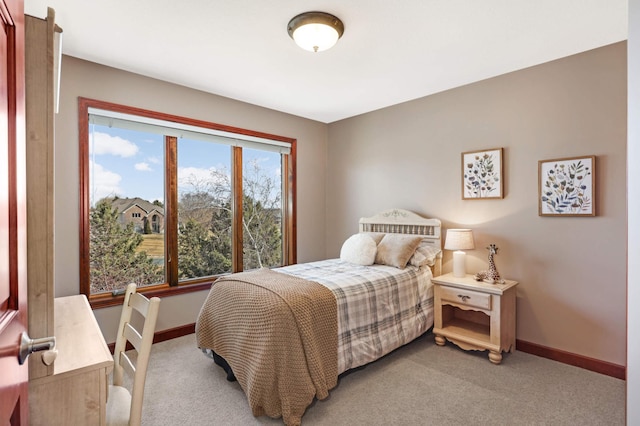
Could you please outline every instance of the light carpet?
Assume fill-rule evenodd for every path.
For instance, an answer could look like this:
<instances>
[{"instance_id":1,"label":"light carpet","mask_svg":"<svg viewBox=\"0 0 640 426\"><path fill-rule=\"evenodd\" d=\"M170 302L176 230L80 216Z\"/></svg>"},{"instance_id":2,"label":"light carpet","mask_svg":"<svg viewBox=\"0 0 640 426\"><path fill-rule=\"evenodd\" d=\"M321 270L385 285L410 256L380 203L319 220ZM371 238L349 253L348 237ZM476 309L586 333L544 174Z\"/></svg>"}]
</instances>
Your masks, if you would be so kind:
<instances>
[{"instance_id":1,"label":"light carpet","mask_svg":"<svg viewBox=\"0 0 640 426\"><path fill-rule=\"evenodd\" d=\"M326 400L313 402L302 418L302 425L612 425L625 425L625 381L517 351L504 357L501 365L489 363L486 352L466 352L449 343L443 347L436 346L432 333L427 333L413 342L366 366L343 375ZM142 422L144 426L203 425L243 425L282 424L282 420L265 417L253 417L245 396L237 382L228 382L222 369L196 347L194 334L153 345L146 383Z\"/></svg>"}]
</instances>

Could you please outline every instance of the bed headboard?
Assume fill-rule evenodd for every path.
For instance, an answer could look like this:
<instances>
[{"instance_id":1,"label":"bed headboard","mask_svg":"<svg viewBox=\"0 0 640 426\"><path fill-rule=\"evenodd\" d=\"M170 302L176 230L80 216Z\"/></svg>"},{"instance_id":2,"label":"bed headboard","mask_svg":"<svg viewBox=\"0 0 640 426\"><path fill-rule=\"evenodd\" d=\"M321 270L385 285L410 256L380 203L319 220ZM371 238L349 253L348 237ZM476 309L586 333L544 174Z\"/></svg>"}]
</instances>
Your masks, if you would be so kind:
<instances>
[{"instance_id":1,"label":"bed headboard","mask_svg":"<svg viewBox=\"0 0 640 426\"><path fill-rule=\"evenodd\" d=\"M441 231L441 221L437 219L431 219L425 218L415 213L401 209L390 209L370 217L364 217L359 220L359 232L372 232L393 233L410 234L423 236L425 241L439 248L442 248ZM436 263L432 268L434 277L440 275L442 270L442 253L436 258Z\"/></svg>"}]
</instances>

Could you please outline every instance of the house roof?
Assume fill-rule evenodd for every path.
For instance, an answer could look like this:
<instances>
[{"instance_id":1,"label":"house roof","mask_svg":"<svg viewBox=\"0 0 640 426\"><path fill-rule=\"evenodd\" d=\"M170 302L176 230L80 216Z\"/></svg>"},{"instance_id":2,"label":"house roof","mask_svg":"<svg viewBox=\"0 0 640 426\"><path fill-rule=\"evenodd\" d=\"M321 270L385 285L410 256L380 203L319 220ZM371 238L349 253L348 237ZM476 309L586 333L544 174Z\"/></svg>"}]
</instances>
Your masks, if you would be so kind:
<instances>
[{"instance_id":1,"label":"house roof","mask_svg":"<svg viewBox=\"0 0 640 426\"><path fill-rule=\"evenodd\" d=\"M25 2L25 14L45 18L48 5L56 11L56 21L63 30L63 53L68 55L322 122L328 123L617 42L627 39L628 15L627 0L458 0L454 1L432 0L375 1L363 0L320 0L311 3L287 0L193 0L171 6L151 0L30 0ZM337 15L345 25L344 35L332 49L318 53L304 51L296 46L287 33L287 23L292 17L309 10L318 10Z\"/></svg>"},{"instance_id":2,"label":"house roof","mask_svg":"<svg viewBox=\"0 0 640 426\"><path fill-rule=\"evenodd\" d=\"M122 213L134 206L138 206L148 214L155 210L159 213L164 216L164 209L146 200L136 197L134 198L118 198L113 200L112 204L118 211L118 212Z\"/></svg>"}]
</instances>

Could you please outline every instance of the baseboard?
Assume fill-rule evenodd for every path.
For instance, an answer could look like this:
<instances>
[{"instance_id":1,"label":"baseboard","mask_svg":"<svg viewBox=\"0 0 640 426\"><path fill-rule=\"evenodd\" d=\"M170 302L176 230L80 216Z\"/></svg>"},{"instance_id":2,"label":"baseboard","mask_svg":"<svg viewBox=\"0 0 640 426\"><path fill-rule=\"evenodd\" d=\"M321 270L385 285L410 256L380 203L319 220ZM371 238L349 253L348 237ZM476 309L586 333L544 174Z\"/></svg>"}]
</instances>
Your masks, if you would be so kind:
<instances>
[{"instance_id":1,"label":"baseboard","mask_svg":"<svg viewBox=\"0 0 640 426\"><path fill-rule=\"evenodd\" d=\"M195 323L191 323L193 324L188 324L174 328L161 331L154 333L153 343L157 343L169 340L191 334L195 333ZM113 354L115 347L115 342L108 344L108 347L112 354ZM132 349L132 347L128 341L127 344L126 350Z\"/></svg>"},{"instance_id":2,"label":"baseboard","mask_svg":"<svg viewBox=\"0 0 640 426\"><path fill-rule=\"evenodd\" d=\"M626 380L626 367L600 360L556 349L533 343L517 339L516 342L516 349L523 352L538 356L585 369L616 378ZM191 334L195 333L195 323L185 325L155 333L154 338L154 343L157 343ZM112 353L116 344L114 343L108 345Z\"/></svg>"},{"instance_id":3,"label":"baseboard","mask_svg":"<svg viewBox=\"0 0 640 426\"><path fill-rule=\"evenodd\" d=\"M195 333L195 323L191 323L174 328L157 332L155 333L153 343L157 343L191 334Z\"/></svg>"},{"instance_id":4,"label":"baseboard","mask_svg":"<svg viewBox=\"0 0 640 426\"><path fill-rule=\"evenodd\" d=\"M516 342L516 349L520 351L556 361L570 365L575 366L623 380L626 380L626 367L619 365L596 359L556 349L517 339Z\"/></svg>"}]
</instances>

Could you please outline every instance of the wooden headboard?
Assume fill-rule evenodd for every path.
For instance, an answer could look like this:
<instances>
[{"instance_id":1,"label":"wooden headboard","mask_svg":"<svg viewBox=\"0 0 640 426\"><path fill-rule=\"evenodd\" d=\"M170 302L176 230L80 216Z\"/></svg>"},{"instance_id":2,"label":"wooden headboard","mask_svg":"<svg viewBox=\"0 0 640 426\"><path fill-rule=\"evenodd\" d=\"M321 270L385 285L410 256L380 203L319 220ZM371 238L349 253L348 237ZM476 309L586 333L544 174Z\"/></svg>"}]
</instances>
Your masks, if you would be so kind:
<instances>
[{"instance_id":1,"label":"wooden headboard","mask_svg":"<svg viewBox=\"0 0 640 426\"><path fill-rule=\"evenodd\" d=\"M359 220L359 232L368 232L395 233L418 235L423 236L424 241L434 245L435 247L442 248L441 230L441 221L437 219L431 219L425 218L415 213L401 209L391 209L377 214L371 217L364 217ZM436 260L436 264L432 267L433 277L441 275L442 271L442 253L440 253Z\"/></svg>"}]
</instances>

